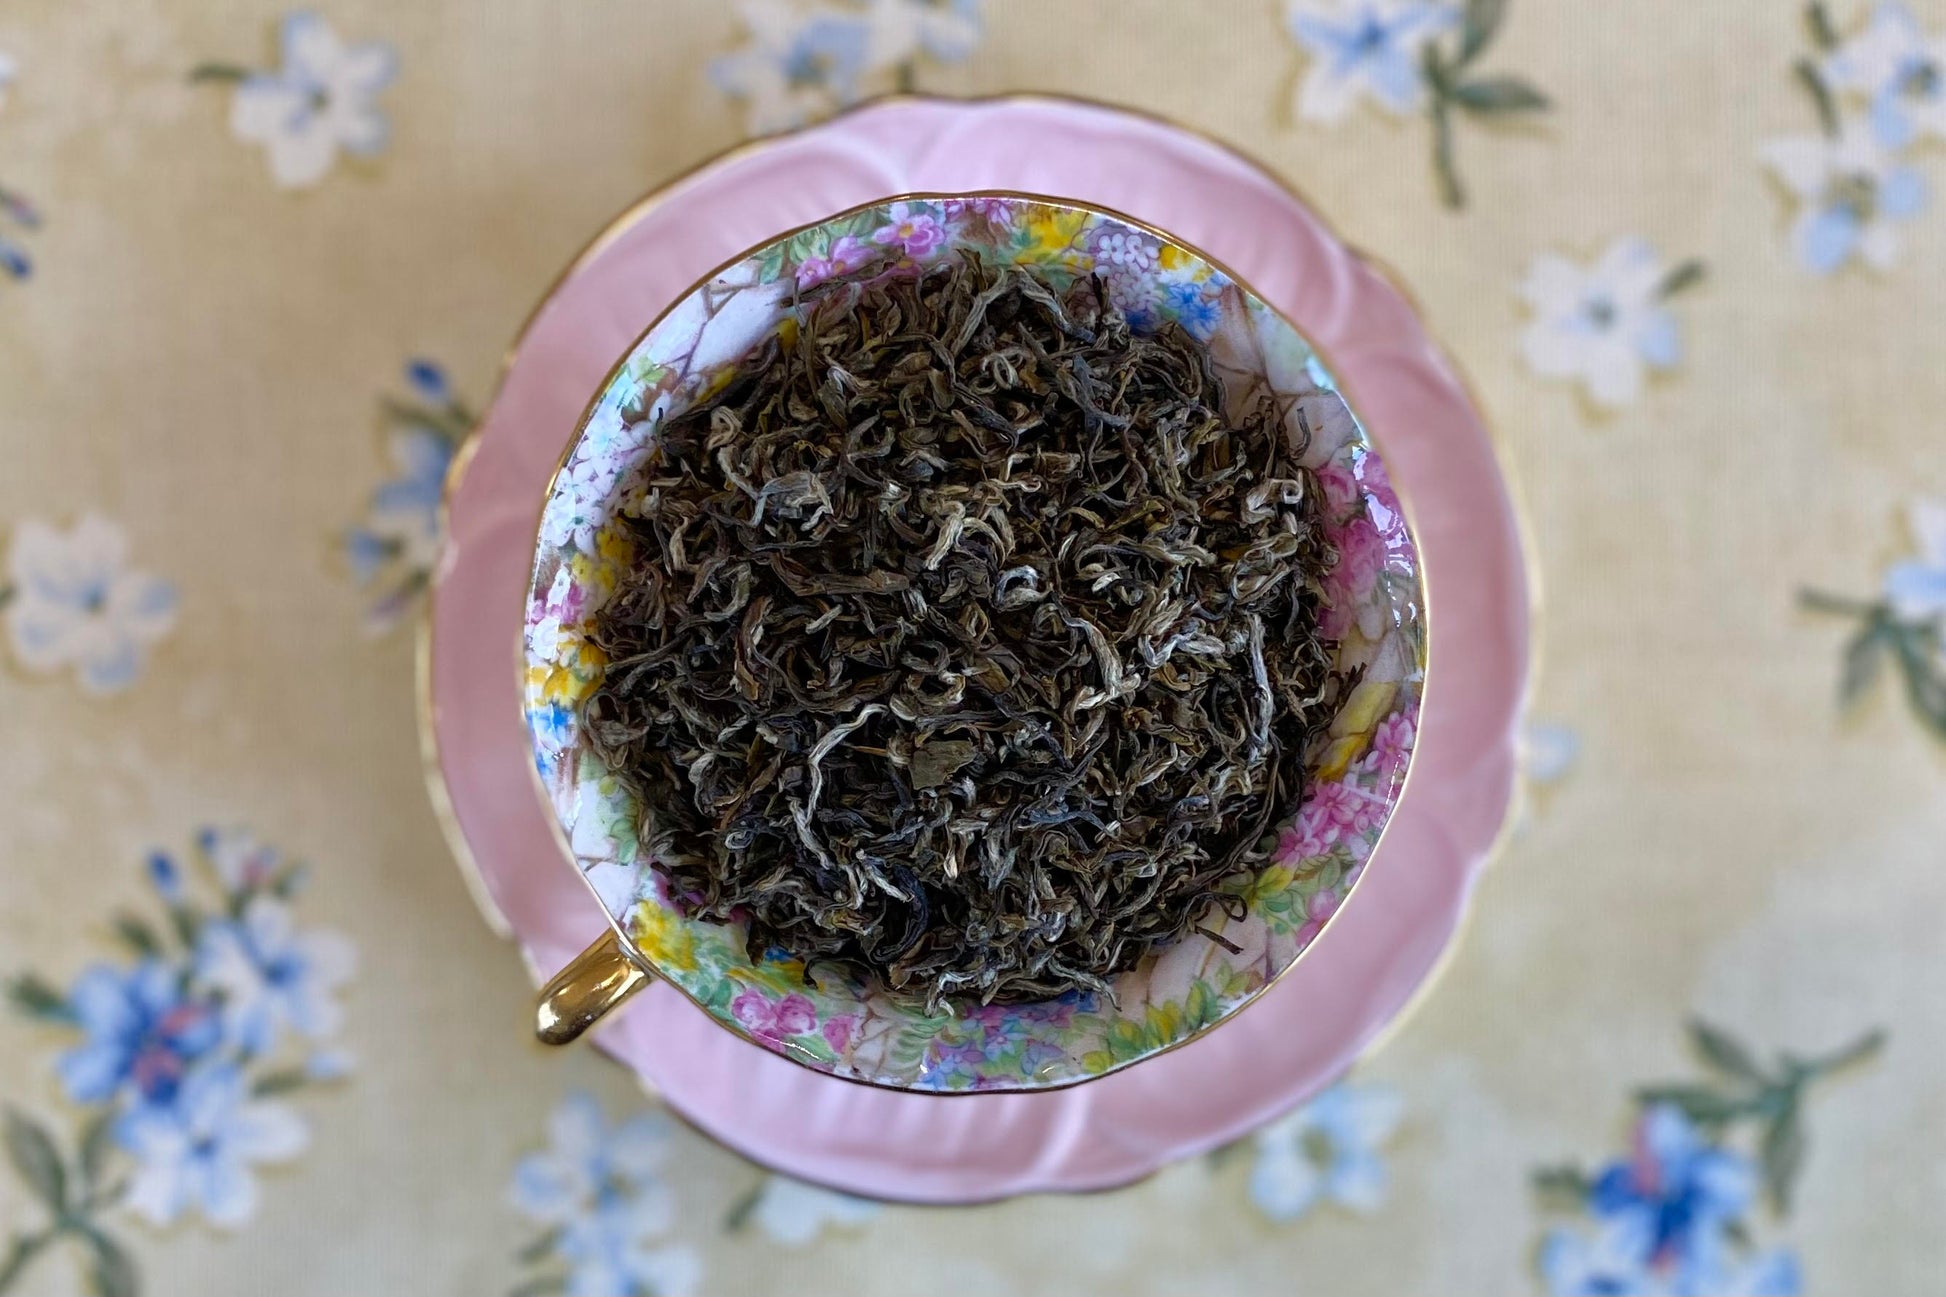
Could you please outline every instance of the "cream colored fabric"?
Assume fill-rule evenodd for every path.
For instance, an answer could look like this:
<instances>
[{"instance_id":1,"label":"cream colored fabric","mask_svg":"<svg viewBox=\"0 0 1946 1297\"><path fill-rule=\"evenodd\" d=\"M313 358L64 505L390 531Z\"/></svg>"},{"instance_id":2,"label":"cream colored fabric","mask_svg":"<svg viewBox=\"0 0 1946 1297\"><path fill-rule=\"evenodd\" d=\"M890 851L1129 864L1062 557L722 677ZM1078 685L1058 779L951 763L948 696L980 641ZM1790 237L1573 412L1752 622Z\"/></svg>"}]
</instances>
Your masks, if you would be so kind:
<instances>
[{"instance_id":1,"label":"cream colored fabric","mask_svg":"<svg viewBox=\"0 0 1946 1297\"><path fill-rule=\"evenodd\" d=\"M1532 1252L1553 1225L1527 1183L1536 1166L1616 1156L1637 1084L1698 1076L1681 1024L1699 1011L1762 1046L1816 1052L1883 1025L1883 1056L1807 1095L1810 1148L1788 1220L1761 1217L1764 1241L1793 1249L1810 1292L1926 1293L1946 1256L1945 756L1885 680L1847 717L1834 701L1843 623L1796 610L1800 584L1872 597L1913 495L1946 495L1942 434L1946 211L1920 213L1891 272L1813 277L1792 253L1789 203L1758 161L1765 140L1815 128L1790 66L1808 45L1791 7L1767 0L1515 3L1485 62L1544 87L1556 106L1529 127L1464 125L1457 145L1472 204L1456 215L1437 203L1425 123L1360 109L1336 125L1292 121L1281 107L1303 62L1272 4L991 0L971 59L920 65L920 87L948 94L1044 88L1134 104L1231 141L1298 185L1348 239L1394 265L1471 378L1521 490L1542 583L1535 713L1578 734L1579 758L1535 797L1479 889L1470 925L1434 996L1358 1076L1403 1098L1386 1203L1368 1216L1325 1205L1289 1225L1265 1220L1246 1191L1252 1154L1179 1167L1127 1192L966 1210L893 1209L795 1250L723 1218L760 1172L684 1130L674 1141L675 1241L699 1252L707 1291L821 1294L1542 1292ZM301 1096L312 1147L261 1176L257 1217L236 1233L115 1221L152 1294L478 1294L513 1288L531 1226L508 1205L506 1184L568 1090L591 1089L615 1118L644 1105L629 1077L588 1050L548 1053L527 1039L527 974L476 916L425 799L415 733L410 634L370 638L335 541L388 470L372 413L408 355L439 356L476 404L527 310L582 241L636 195L744 136L742 113L706 73L742 36L718 4L327 3L338 33L396 47L389 147L296 193L274 187L262 150L232 136L228 85L187 80L197 63L272 64L272 5L148 0L17 0L0 10L0 46L20 67L0 117L0 182L39 204L32 281L0 284L0 530L97 511L126 529L138 565L176 583L180 618L127 691L97 699L65 672L0 671L0 968L38 970L60 985L113 951L110 915L150 905L140 863L152 847L185 850L197 825L240 823L314 866L301 916L354 937L362 963L344 996L351 1079ZM1591 256L1626 234L1708 264L1708 279L1675 301L1683 361L1613 414L1522 364L1520 284L1537 254ZM73 1035L12 1016L0 1022L0 1097L68 1130L75 1124L51 1065ZM55 1255L37 1260L18 1293L83 1292L83 1268ZM0 1228L39 1227L18 1178L0 1174Z\"/></svg>"}]
</instances>

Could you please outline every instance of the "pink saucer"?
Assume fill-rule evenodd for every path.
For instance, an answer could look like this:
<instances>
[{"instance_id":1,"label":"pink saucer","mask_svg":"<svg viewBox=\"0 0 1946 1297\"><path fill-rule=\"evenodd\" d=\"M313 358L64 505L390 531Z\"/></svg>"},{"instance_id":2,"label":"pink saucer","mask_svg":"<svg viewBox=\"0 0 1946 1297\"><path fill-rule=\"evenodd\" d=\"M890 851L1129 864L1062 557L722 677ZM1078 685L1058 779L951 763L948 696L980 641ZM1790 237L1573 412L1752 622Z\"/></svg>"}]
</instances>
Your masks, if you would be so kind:
<instances>
[{"instance_id":1,"label":"pink saucer","mask_svg":"<svg viewBox=\"0 0 1946 1297\"><path fill-rule=\"evenodd\" d=\"M597 1040L693 1123L747 1156L793 1175L876 1197L947 1203L1120 1184L1238 1136L1328 1084L1401 1011L1439 963L1506 812L1514 781L1515 735L1527 672L1528 591L1515 519L1484 428L1455 376L1397 290L1346 248L1280 182L1221 147L1154 120L1077 102L1022 97L976 103L897 99L720 158L635 205L577 259L517 341L500 390L450 490L449 542L434 587L424 659L429 726L465 858L538 979L552 974L604 930L606 917L558 845L532 774L514 664L540 498L586 401L648 320L710 270L748 247L842 209L898 193L1009 190L1069 198L1135 214L1206 250L1249 282L1316 342L1382 447L1426 555L1431 665L1411 783L1362 886L1303 961L1247 1011L1205 1038L1097 1081L1054 1092L941 1096L876 1089L820 1075L733 1036L665 985L651 985L600 1032Z\"/></svg>"}]
</instances>

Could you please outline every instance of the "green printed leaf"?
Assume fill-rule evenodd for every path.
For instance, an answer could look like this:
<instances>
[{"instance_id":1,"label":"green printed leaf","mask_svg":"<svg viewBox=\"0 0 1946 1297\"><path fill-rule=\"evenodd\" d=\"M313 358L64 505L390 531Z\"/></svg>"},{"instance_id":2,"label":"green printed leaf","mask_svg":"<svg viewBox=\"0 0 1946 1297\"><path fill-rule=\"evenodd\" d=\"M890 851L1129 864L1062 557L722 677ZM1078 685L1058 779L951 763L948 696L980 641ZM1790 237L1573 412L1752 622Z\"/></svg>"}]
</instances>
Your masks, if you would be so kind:
<instances>
[{"instance_id":1,"label":"green printed leaf","mask_svg":"<svg viewBox=\"0 0 1946 1297\"><path fill-rule=\"evenodd\" d=\"M161 944L152 927L138 916L122 914L115 917L113 924L116 934L136 954L144 958L153 958L161 954Z\"/></svg>"},{"instance_id":2,"label":"green printed leaf","mask_svg":"<svg viewBox=\"0 0 1946 1297\"><path fill-rule=\"evenodd\" d=\"M1587 1199L1592 1190L1592 1181L1580 1168L1570 1165L1537 1168L1531 1175L1533 1189L1546 1205L1565 1210L1578 1209Z\"/></svg>"},{"instance_id":3,"label":"green printed leaf","mask_svg":"<svg viewBox=\"0 0 1946 1297\"><path fill-rule=\"evenodd\" d=\"M1706 265L1699 259L1691 258L1680 263L1671 269L1658 286L1656 295L1665 300L1698 284L1706 277Z\"/></svg>"},{"instance_id":4,"label":"green printed leaf","mask_svg":"<svg viewBox=\"0 0 1946 1297\"><path fill-rule=\"evenodd\" d=\"M747 1227L762 1196L766 1182L761 1182L734 1201L726 1214L724 1222L724 1231L733 1233L740 1231Z\"/></svg>"},{"instance_id":5,"label":"green printed leaf","mask_svg":"<svg viewBox=\"0 0 1946 1297\"><path fill-rule=\"evenodd\" d=\"M1431 114L1434 137L1433 163L1442 201L1448 209L1459 209L1465 205L1465 189L1456 171L1450 116L1447 106L1447 97L1442 93L1436 93L1432 98Z\"/></svg>"},{"instance_id":6,"label":"green printed leaf","mask_svg":"<svg viewBox=\"0 0 1946 1297\"><path fill-rule=\"evenodd\" d=\"M1720 1072L1760 1086L1769 1080L1762 1068L1750 1051L1726 1032L1700 1019L1692 1019L1688 1026L1691 1041L1704 1060Z\"/></svg>"},{"instance_id":7,"label":"green printed leaf","mask_svg":"<svg viewBox=\"0 0 1946 1297\"><path fill-rule=\"evenodd\" d=\"M1506 0L1467 0L1462 18L1461 41L1455 66L1463 67L1483 52L1496 33L1505 14Z\"/></svg>"},{"instance_id":8,"label":"green printed leaf","mask_svg":"<svg viewBox=\"0 0 1946 1297\"><path fill-rule=\"evenodd\" d=\"M122 1246L97 1228L90 1225L81 1227L80 1232L87 1241L91 1253L88 1270L91 1285L97 1297L138 1297L140 1286L137 1270L133 1260Z\"/></svg>"},{"instance_id":9,"label":"green printed leaf","mask_svg":"<svg viewBox=\"0 0 1946 1297\"><path fill-rule=\"evenodd\" d=\"M299 1089L310 1083L310 1076L301 1068L289 1068L266 1073L255 1080L251 1087L252 1094L259 1097L277 1095Z\"/></svg>"},{"instance_id":10,"label":"green printed leaf","mask_svg":"<svg viewBox=\"0 0 1946 1297\"><path fill-rule=\"evenodd\" d=\"M43 1127L16 1110L8 1108L4 1123L4 1140L7 1157L27 1187L58 1217L66 1214L68 1207L66 1170L52 1139Z\"/></svg>"},{"instance_id":11,"label":"green printed leaf","mask_svg":"<svg viewBox=\"0 0 1946 1297\"><path fill-rule=\"evenodd\" d=\"M1881 619L1875 618L1864 624L1846 645L1839 691L1840 705L1850 705L1859 700L1878 677L1888 652L1892 646L1887 624Z\"/></svg>"},{"instance_id":12,"label":"green printed leaf","mask_svg":"<svg viewBox=\"0 0 1946 1297\"><path fill-rule=\"evenodd\" d=\"M106 1167L108 1156L113 1147L112 1137L114 1120L112 1112L102 1111L93 1116L84 1128L80 1142L79 1169L84 1193L92 1197L102 1185L102 1174Z\"/></svg>"},{"instance_id":13,"label":"green printed leaf","mask_svg":"<svg viewBox=\"0 0 1946 1297\"><path fill-rule=\"evenodd\" d=\"M1791 1103L1783 1109L1765 1130L1760 1152L1760 1160L1767 1194L1775 1210L1780 1214L1788 1213L1794 1181L1802 1165L1806 1150L1806 1141L1796 1103Z\"/></svg>"},{"instance_id":14,"label":"green printed leaf","mask_svg":"<svg viewBox=\"0 0 1946 1297\"><path fill-rule=\"evenodd\" d=\"M1818 67L1810 59L1801 59L1795 66L1795 73L1800 83L1812 97L1818 116L1820 124L1826 135L1834 138L1840 133L1841 125L1836 102Z\"/></svg>"},{"instance_id":15,"label":"green printed leaf","mask_svg":"<svg viewBox=\"0 0 1946 1297\"><path fill-rule=\"evenodd\" d=\"M1719 1126L1743 1114L1748 1107L1744 1101L1705 1086L1678 1085L1644 1087L1636 1092L1637 1101L1645 1105L1666 1104L1674 1106L1694 1123L1710 1126Z\"/></svg>"},{"instance_id":16,"label":"green printed leaf","mask_svg":"<svg viewBox=\"0 0 1946 1297\"><path fill-rule=\"evenodd\" d=\"M538 1263L546 1258L553 1252L561 1237L562 1231L558 1226L544 1232L520 1249L516 1256L517 1260L523 1264L530 1265Z\"/></svg>"},{"instance_id":17,"label":"green printed leaf","mask_svg":"<svg viewBox=\"0 0 1946 1297\"><path fill-rule=\"evenodd\" d=\"M1450 99L1472 113L1492 115L1546 110L1550 101L1538 90L1519 78L1502 76L1460 84L1451 88Z\"/></svg>"},{"instance_id":18,"label":"green printed leaf","mask_svg":"<svg viewBox=\"0 0 1946 1297\"><path fill-rule=\"evenodd\" d=\"M76 1020L71 1007L63 994L37 975L29 973L20 975L8 982L6 989L8 997L18 1009L29 1016L43 1021L72 1025Z\"/></svg>"},{"instance_id":19,"label":"green printed leaf","mask_svg":"<svg viewBox=\"0 0 1946 1297\"><path fill-rule=\"evenodd\" d=\"M1806 8L1806 24L1813 42L1822 52L1835 49L1840 43L1839 36L1827 10L1821 0L1813 0Z\"/></svg>"}]
</instances>

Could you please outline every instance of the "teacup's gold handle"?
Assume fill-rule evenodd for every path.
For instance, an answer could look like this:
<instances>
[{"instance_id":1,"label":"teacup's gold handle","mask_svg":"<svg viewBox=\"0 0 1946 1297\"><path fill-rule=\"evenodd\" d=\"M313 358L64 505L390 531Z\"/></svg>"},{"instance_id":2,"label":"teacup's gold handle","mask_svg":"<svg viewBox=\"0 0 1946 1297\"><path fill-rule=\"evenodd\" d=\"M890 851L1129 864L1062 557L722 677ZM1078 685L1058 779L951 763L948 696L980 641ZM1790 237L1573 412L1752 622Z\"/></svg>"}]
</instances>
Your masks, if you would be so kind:
<instances>
[{"instance_id":1,"label":"teacup's gold handle","mask_svg":"<svg viewBox=\"0 0 1946 1297\"><path fill-rule=\"evenodd\" d=\"M612 929L585 950L541 989L537 1006L537 1035L543 1043L559 1046L573 1041L598 1019L624 1001L650 980L650 974L625 951L616 932Z\"/></svg>"}]
</instances>

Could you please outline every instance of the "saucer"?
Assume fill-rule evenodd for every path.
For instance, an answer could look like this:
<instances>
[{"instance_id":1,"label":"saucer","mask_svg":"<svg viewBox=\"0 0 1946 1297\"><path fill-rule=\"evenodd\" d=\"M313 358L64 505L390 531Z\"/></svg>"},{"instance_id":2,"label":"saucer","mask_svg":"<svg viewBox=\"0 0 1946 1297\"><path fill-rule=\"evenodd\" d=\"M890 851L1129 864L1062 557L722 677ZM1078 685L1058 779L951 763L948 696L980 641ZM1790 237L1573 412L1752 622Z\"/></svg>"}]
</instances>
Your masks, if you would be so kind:
<instances>
[{"instance_id":1,"label":"saucer","mask_svg":"<svg viewBox=\"0 0 1946 1297\"><path fill-rule=\"evenodd\" d=\"M1136 214L1178 234L1238 273L1311 337L1368 424L1407 502L1425 557L1431 659L1413 776L1359 893L1290 973L1222 1029L1128 1070L1061 1091L940 1096L880 1090L809 1071L725 1031L666 984L652 984L598 1033L597 1044L632 1068L680 1114L740 1153L798 1177L877 1197L948 1203L1119 1184L1235 1137L1324 1087L1397 1017L1440 962L1505 815L1514 784L1516 728L1527 672L1528 591L1516 520L1480 416L1401 294L1270 175L1212 142L1142 116L1074 101L1024 97L987 101L884 100L808 130L738 148L655 192L622 215L576 260L529 321L507 362L500 390L449 484L448 534L421 646L422 710L434 799L491 922L515 938L536 978L550 976L603 931L607 920L562 851L537 790L513 665L540 497L590 394L648 321L718 264L782 231L876 199L904 193L1009 190L1056 195Z\"/></svg>"}]
</instances>

